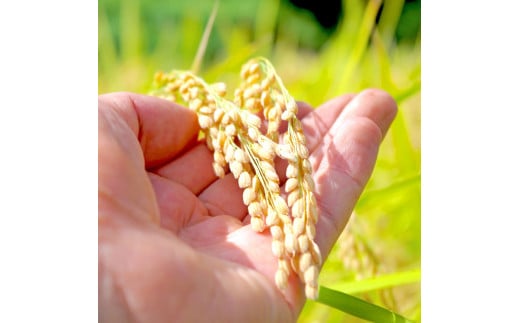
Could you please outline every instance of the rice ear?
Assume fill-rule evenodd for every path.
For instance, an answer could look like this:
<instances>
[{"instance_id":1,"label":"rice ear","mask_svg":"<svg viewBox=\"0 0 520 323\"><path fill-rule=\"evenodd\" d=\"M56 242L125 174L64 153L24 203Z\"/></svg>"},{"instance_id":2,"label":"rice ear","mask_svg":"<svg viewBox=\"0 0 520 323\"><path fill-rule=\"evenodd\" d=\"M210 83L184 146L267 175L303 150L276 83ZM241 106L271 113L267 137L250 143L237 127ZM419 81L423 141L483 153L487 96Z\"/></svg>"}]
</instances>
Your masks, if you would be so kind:
<instances>
[{"instance_id":1,"label":"rice ear","mask_svg":"<svg viewBox=\"0 0 520 323\"><path fill-rule=\"evenodd\" d=\"M208 84L190 71L174 71L168 74L160 72L156 74L156 82L161 88L153 94L172 100L182 98L187 106L197 114L201 131L206 138L208 148L214 152L213 169L218 177L225 177L225 170L230 170L237 181L239 187L243 189L243 202L248 208L251 218L251 226L254 231L261 232L268 228L272 238L272 251L278 262L278 270L273 278L279 289L284 289L292 269L305 285L306 296L314 300L317 296L318 276L322 261L319 249L314 241L316 223L318 218L312 173L305 137L300 121L297 117L297 106L295 100L291 97L271 63L266 58L255 58L243 65L240 74L242 81L234 92L235 96L232 102L225 98L226 88L224 83ZM280 181L275 166L275 158L287 159L288 166L285 172L287 179L285 186L286 200L281 196ZM267 122L267 133L260 132L261 121L257 114L262 113ZM282 120L287 121L289 127L285 133L279 133ZM283 138L283 143L279 142L279 138Z\"/></svg>"}]
</instances>

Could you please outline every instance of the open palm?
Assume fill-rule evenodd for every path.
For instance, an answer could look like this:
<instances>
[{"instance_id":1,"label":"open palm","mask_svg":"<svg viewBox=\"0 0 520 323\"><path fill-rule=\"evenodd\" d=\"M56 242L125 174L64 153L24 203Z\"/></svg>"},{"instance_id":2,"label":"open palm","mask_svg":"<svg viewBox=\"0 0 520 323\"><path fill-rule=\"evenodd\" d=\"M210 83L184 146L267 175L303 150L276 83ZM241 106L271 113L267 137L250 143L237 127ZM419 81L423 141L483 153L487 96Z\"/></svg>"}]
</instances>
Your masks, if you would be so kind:
<instances>
[{"instance_id":1,"label":"open palm","mask_svg":"<svg viewBox=\"0 0 520 323\"><path fill-rule=\"evenodd\" d=\"M303 286L295 275L291 275L287 289L279 291L273 281L278 261L271 253L271 239L268 230L261 234L251 230L247 210L242 201L242 191L230 173L220 180L214 174L211 166L212 154L203 143L197 141L198 127L196 117L191 111L162 99L127 93L115 93L99 96L98 193L99 197L99 317L101 322L295 322L304 302ZM319 215L316 231L316 240L325 258L346 222L372 171L379 145L396 113L395 102L385 93L378 90L368 90L356 95L344 95L327 102L315 110L304 104L299 104L299 116L302 121L313 166ZM277 167L283 185L284 165L280 162Z\"/></svg>"}]
</instances>

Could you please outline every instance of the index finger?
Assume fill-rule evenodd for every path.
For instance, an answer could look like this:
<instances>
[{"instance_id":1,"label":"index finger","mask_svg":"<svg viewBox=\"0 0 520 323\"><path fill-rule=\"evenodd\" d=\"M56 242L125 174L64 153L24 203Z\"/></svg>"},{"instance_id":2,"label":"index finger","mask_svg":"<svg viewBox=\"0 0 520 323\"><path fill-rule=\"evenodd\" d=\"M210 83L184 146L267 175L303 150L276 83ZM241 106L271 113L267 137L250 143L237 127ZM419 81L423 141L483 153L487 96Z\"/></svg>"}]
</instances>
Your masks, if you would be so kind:
<instances>
[{"instance_id":1,"label":"index finger","mask_svg":"<svg viewBox=\"0 0 520 323\"><path fill-rule=\"evenodd\" d=\"M320 217L316 229L316 240L323 254L327 254L346 224L352 211L372 172L377 156L380 143L396 114L397 110L396 104L392 97L382 90L368 89L355 96L342 96L330 101L328 105L322 106L310 115L307 125L315 125L314 129L305 128L310 134L310 147L312 151L310 159L314 169L315 191Z\"/></svg>"},{"instance_id":2,"label":"index finger","mask_svg":"<svg viewBox=\"0 0 520 323\"><path fill-rule=\"evenodd\" d=\"M134 133L141 147L145 161L146 168L156 167L174 158L180 153L195 143L199 129L196 114L188 109L167 100L155 97L125 92L107 94L105 95L100 95L99 100L114 110L126 123Z\"/></svg>"}]
</instances>

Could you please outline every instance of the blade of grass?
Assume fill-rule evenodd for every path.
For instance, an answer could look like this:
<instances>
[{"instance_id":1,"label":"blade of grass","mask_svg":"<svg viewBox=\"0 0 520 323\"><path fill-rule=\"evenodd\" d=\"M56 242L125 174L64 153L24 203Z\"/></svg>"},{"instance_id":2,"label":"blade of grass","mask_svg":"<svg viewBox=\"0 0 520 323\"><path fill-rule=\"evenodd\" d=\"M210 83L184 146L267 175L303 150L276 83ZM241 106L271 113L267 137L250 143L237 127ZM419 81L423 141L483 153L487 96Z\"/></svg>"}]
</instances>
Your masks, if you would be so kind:
<instances>
[{"instance_id":1,"label":"blade of grass","mask_svg":"<svg viewBox=\"0 0 520 323\"><path fill-rule=\"evenodd\" d=\"M354 43L350 56L338 77L338 81L331 88L328 96L332 97L336 94L340 93L351 86L352 86L351 81L358 66L361 60L365 54L370 36L375 23L377 13L382 3L382 0L369 0L366 6L362 20L357 33L357 37Z\"/></svg>"},{"instance_id":2,"label":"blade of grass","mask_svg":"<svg viewBox=\"0 0 520 323\"><path fill-rule=\"evenodd\" d=\"M351 52L354 43L357 36L357 32L361 23L365 6L365 2L361 0L343 0L344 16L341 20L338 30L326 46L322 54L322 58L327 66L333 72L337 72L337 68L335 64Z\"/></svg>"},{"instance_id":3,"label":"blade of grass","mask_svg":"<svg viewBox=\"0 0 520 323\"><path fill-rule=\"evenodd\" d=\"M342 282L334 284L330 286L333 289L341 291L348 294L357 294L371 291L381 289L408 284L419 282L421 279L421 269L414 269L408 271L393 273L365 279L357 281Z\"/></svg>"},{"instance_id":4,"label":"blade of grass","mask_svg":"<svg viewBox=\"0 0 520 323\"><path fill-rule=\"evenodd\" d=\"M401 108L398 112L393 122L390 132L390 136L395 151L396 161L401 173L405 174L417 170L418 168L417 152L413 149L410 132L407 127L409 126L405 119L404 112Z\"/></svg>"},{"instance_id":5,"label":"blade of grass","mask_svg":"<svg viewBox=\"0 0 520 323\"><path fill-rule=\"evenodd\" d=\"M356 206L357 211L361 209L366 205L370 205L377 202L379 200L386 198L390 198L394 194L407 188L414 185L419 185L421 182L421 174L417 174L410 176L406 177L396 180L390 185L386 187L376 190L368 191L363 194L360 198Z\"/></svg>"},{"instance_id":6,"label":"blade of grass","mask_svg":"<svg viewBox=\"0 0 520 323\"><path fill-rule=\"evenodd\" d=\"M391 63L390 58L388 52L388 48L384 42L378 29L374 29L372 36L372 40L373 50L375 55L375 59L368 64L378 64L378 68L381 80L381 86L385 89L391 93L395 92L396 87L394 83L392 78Z\"/></svg>"},{"instance_id":7,"label":"blade of grass","mask_svg":"<svg viewBox=\"0 0 520 323\"><path fill-rule=\"evenodd\" d=\"M392 1L385 1L381 14L377 29L378 29L381 35L383 41L386 48L390 48L394 40L394 36L396 28L398 24L405 1L403 0L394 0Z\"/></svg>"},{"instance_id":8,"label":"blade of grass","mask_svg":"<svg viewBox=\"0 0 520 323\"><path fill-rule=\"evenodd\" d=\"M338 89L333 85L337 82L338 76L338 71L344 68L344 63L351 55L361 20L365 8L364 1L358 0L343 0L344 14L341 20L337 31L325 45L319 56L319 60L320 64L316 65L318 69L314 78L320 80L319 84L322 90L318 93L322 99L334 97L339 91L349 91L353 88L342 88Z\"/></svg>"},{"instance_id":9,"label":"blade of grass","mask_svg":"<svg viewBox=\"0 0 520 323\"><path fill-rule=\"evenodd\" d=\"M379 323L387 323L391 322L398 323L410 323L411 321L400 315L382 307L372 304L353 296L322 286L320 286L317 302L324 304L342 311L349 314L368 321Z\"/></svg>"},{"instance_id":10,"label":"blade of grass","mask_svg":"<svg viewBox=\"0 0 520 323\"><path fill-rule=\"evenodd\" d=\"M230 71L240 71L240 68L244 62L248 60L252 56L258 53L259 49L264 46L265 42L263 43L250 43L243 46L239 48L237 46L236 50L231 51L232 53L226 57L223 61L216 62L207 68L204 73L204 78L211 82L217 81L220 77Z\"/></svg>"},{"instance_id":11,"label":"blade of grass","mask_svg":"<svg viewBox=\"0 0 520 323\"><path fill-rule=\"evenodd\" d=\"M401 103L410 97L420 92L421 88L421 80L418 80L409 87L406 89L394 95L394 98L399 105Z\"/></svg>"},{"instance_id":12,"label":"blade of grass","mask_svg":"<svg viewBox=\"0 0 520 323\"><path fill-rule=\"evenodd\" d=\"M207 23L205 27L203 35L198 48L197 52L190 70L194 73L198 74L203 57L206 50L209 39L218 10L219 0L215 0L211 14Z\"/></svg>"}]
</instances>

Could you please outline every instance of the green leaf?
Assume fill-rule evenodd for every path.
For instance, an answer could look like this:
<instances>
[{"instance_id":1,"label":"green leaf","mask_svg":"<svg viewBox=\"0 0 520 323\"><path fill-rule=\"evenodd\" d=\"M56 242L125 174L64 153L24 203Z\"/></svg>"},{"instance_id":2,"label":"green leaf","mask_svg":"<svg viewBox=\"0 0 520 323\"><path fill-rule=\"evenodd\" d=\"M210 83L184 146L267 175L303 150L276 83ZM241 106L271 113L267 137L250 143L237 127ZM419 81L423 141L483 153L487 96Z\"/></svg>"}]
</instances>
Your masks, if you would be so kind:
<instances>
[{"instance_id":1,"label":"green leaf","mask_svg":"<svg viewBox=\"0 0 520 323\"><path fill-rule=\"evenodd\" d=\"M419 282L421 278L421 270L419 269L409 270L409 271L393 273L356 281L352 281L337 283L330 287L334 289L350 294L356 294L361 293L397 286Z\"/></svg>"},{"instance_id":2,"label":"green leaf","mask_svg":"<svg viewBox=\"0 0 520 323\"><path fill-rule=\"evenodd\" d=\"M413 322L396 313L384 308L355 297L326 287L320 286L319 294L317 302L324 304L342 311L349 314L368 321L379 323L389 323L387 322L404 323Z\"/></svg>"},{"instance_id":3,"label":"green leaf","mask_svg":"<svg viewBox=\"0 0 520 323\"><path fill-rule=\"evenodd\" d=\"M404 177L396 180L390 185L384 188L364 192L360 198L356 206L356 210L359 211L366 207L376 203L381 200L387 198L391 198L396 194L405 190L410 187L416 185L420 185L421 181L421 173L408 176Z\"/></svg>"}]
</instances>

